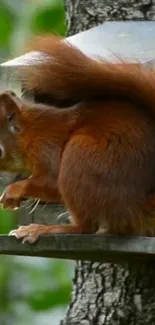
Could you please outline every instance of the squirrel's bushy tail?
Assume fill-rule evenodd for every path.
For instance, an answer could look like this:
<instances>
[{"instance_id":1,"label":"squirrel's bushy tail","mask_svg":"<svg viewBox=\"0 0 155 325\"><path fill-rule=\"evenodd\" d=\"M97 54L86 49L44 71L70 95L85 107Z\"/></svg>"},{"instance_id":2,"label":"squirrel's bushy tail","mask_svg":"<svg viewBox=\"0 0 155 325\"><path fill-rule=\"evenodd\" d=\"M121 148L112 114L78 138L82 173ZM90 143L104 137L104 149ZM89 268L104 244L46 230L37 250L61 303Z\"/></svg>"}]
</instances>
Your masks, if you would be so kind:
<instances>
[{"instance_id":1,"label":"squirrel's bushy tail","mask_svg":"<svg viewBox=\"0 0 155 325\"><path fill-rule=\"evenodd\" d=\"M149 106L151 111L155 114L155 76L154 71L148 70L140 64L131 64L120 61L120 64L109 63L102 60L96 60L88 57L75 47L68 42L57 37L56 36L38 38L34 43L31 50L41 52L40 58L36 59L31 67L22 68L23 72L23 77L25 85L28 89L39 91L39 92L51 95L62 100L67 99L75 101L82 101L94 99L112 99L117 97L131 100Z\"/></svg>"}]
</instances>

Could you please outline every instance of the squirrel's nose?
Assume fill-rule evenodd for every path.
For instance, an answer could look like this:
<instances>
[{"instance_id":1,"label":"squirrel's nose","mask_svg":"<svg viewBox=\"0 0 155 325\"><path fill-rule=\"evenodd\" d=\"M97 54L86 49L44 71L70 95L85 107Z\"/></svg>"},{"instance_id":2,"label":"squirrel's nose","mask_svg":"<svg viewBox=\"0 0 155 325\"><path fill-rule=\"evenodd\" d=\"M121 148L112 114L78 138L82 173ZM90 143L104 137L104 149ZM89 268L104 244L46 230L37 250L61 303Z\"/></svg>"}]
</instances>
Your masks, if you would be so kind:
<instances>
[{"instance_id":1,"label":"squirrel's nose","mask_svg":"<svg viewBox=\"0 0 155 325\"><path fill-rule=\"evenodd\" d=\"M1 143L0 146L0 159L3 159L5 156L5 149L3 145Z\"/></svg>"}]
</instances>

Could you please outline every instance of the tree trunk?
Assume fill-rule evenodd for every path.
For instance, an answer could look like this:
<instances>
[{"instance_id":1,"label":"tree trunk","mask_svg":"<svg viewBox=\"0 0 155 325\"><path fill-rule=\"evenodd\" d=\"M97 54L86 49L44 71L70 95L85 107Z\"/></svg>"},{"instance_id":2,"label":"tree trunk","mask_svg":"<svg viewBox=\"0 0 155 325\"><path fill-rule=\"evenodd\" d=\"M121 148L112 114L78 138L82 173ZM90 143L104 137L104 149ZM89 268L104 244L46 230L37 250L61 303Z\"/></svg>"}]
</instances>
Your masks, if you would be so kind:
<instances>
[{"instance_id":1,"label":"tree trunk","mask_svg":"<svg viewBox=\"0 0 155 325\"><path fill-rule=\"evenodd\" d=\"M133 265L134 264L122 265L95 263L84 261L85 262L78 261L76 265L71 302L66 314L65 318L60 325L155 325L155 265L149 265L149 263Z\"/></svg>"},{"instance_id":2,"label":"tree trunk","mask_svg":"<svg viewBox=\"0 0 155 325\"><path fill-rule=\"evenodd\" d=\"M98 25L105 21L128 20L140 21L147 20L155 20L155 0L95 0L65 0L64 3L65 3L66 15L68 30L68 34L72 35Z\"/></svg>"},{"instance_id":3,"label":"tree trunk","mask_svg":"<svg viewBox=\"0 0 155 325\"><path fill-rule=\"evenodd\" d=\"M155 325L155 265L148 262L142 263L124 265L114 264L93 263L88 261L78 261L76 264L71 301L64 319L60 325ZM68 28L68 34L71 35L90 28L104 22L106 20L155 20L155 0L102 0L65 0L65 5Z\"/></svg>"}]
</instances>

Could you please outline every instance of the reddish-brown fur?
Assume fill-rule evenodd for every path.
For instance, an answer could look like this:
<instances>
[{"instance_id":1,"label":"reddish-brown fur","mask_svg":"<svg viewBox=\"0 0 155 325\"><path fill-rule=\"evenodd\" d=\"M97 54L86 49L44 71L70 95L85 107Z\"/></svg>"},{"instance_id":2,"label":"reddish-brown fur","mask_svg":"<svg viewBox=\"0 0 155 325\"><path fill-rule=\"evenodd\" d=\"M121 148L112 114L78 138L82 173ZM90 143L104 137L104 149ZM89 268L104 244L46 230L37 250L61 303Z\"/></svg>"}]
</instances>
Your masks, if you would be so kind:
<instances>
[{"instance_id":1,"label":"reddish-brown fur","mask_svg":"<svg viewBox=\"0 0 155 325\"><path fill-rule=\"evenodd\" d=\"M155 235L155 218L153 214L155 203L155 73L137 64L131 66L127 63L113 64L107 62L92 60L70 45L56 38L50 39L43 38L34 48L43 52L43 59L38 60L30 69L23 69L25 86L30 89L65 100L76 101L76 105L61 110L51 107L24 102L8 94L2 94L0 98L0 143L5 144L6 135L9 140L6 147L6 157L0 161L0 170L27 170L32 176L26 180L10 185L0 200L4 207L16 207L24 197L34 197L53 202L63 202L66 206L71 215L71 226L46 226L32 225L16 230L13 234L20 238L34 242L42 233L61 232L88 233L97 232L105 232L117 234ZM13 122L18 123L19 129L15 134L8 133L8 112L14 107L15 113ZM15 144L16 154L20 162L18 169L14 162L14 155L10 156L12 144L9 148L9 142Z\"/></svg>"}]
</instances>

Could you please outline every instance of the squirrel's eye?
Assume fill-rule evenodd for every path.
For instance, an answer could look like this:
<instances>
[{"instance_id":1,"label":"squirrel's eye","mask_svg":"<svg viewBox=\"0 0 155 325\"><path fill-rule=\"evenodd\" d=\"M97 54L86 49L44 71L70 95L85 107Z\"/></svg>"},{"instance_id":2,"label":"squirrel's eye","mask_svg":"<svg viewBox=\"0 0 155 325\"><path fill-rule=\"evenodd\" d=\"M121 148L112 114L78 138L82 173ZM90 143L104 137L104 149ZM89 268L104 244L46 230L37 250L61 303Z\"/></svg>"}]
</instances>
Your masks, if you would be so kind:
<instances>
[{"instance_id":1,"label":"squirrel's eye","mask_svg":"<svg viewBox=\"0 0 155 325\"><path fill-rule=\"evenodd\" d=\"M11 125L10 127L10 131L13 133L15 133L20 132L20 128L16 125Z\"/></svg>"},{"instance_id":2,"label":"squirrel's eye","mask_svg":"<svg viewBox=\"0 0 155 325\"><path fill-rule=\"evenodd\" d=\"M0 159L3 159L5 156L5 150L3 145L1 143L0 146Z\"/></svg>"}]
</instances>

